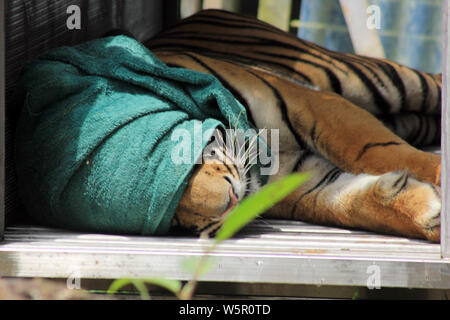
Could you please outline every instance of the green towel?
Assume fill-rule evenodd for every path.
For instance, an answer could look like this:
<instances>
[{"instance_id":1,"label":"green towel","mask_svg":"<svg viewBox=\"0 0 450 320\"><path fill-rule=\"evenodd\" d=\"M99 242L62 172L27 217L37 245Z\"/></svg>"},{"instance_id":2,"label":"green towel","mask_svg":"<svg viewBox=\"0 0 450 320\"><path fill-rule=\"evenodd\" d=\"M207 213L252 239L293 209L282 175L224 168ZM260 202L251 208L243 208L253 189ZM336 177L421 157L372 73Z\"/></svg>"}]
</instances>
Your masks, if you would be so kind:
<instances>
[{"instance_id":1,"label":"green towel","mask_svg":"<svg viewBox=\"0 0 450 320\"><path fill-rule=\"evenodd\" d=\"M204 131L228 124L229 120L239 119L238 128L245 130L250 128L243 106L213 76L181 68L169 68L140 43L126 36L118 36L94 40L77 46L58 48L45 54L24 68L21 93L25 100L16 138L16 160L20 195L29 213L37 221L51 226L98 232L151 235L167 233L176 207L191 175L195 160L199 157L211 136L205 134L200 145L193 149L190 164L174 164L171 158L172 147L186 141L172 141L171 135L175 129L184 129L194 134L194 127L201 124Z\"/></svg>"}]
</instances>

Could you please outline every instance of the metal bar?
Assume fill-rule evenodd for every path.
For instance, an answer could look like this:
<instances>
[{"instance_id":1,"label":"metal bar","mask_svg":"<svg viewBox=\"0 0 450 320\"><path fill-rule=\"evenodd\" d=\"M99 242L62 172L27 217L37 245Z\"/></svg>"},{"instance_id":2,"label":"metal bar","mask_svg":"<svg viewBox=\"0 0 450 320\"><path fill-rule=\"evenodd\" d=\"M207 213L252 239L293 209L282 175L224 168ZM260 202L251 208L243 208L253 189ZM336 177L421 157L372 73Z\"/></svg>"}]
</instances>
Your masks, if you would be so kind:
<instances>
[{"instance_id":1,"label":"metal bar","mask_svg":"<svg viewBox=\"0 0 450 320\"><path fill-rule=\"evenodd\" d=\"M441 219L441 246L442 256L446 258L450 258L450 177L450 95L450 50L449 46L450 28L450 6L446 0L445 2L444 19L445 28L444 33L443 67L443 85L442 126L442 177L441 181L442 187L442 196L443 194L442 205L443 205Z\"/></svg>"},{"instance_id":2,"label":"metal bar","mask_svg":"<svg viewBox=\"0 0 450 320\"><path fill-rule=\"evenodd\" d=\"M4 123L5 119L5 15L5 0L0 0L0 69L0 239L2 241L5 224L5 205L4 201L5 181L4 169L5 167L5 127Z\"/></svg>"},{"instance_id":3,"label":"metal bar","mask_svg":"<svg viewBox=\"0 0 450 320\"><path fill-rule=\"evenodd\" d=\"M394 287L450 289L450 260L441 259L440 246L429 242L397 237L379 235L367 232L317 226L301 222L265 220L253 222L234 238L224 241L213 253L215 264L209 272L201 277L201 281L247 283L367 286ZM190 237L148 237L78 233L38 227L7 227L5 241L0 244L0 276L66 278L77 275L82 279L99 279L164 277L168 279L189 280L192 275L182 268L184 258L200 257L211 243L207 240Z\"/></svg>"}]
</instances>

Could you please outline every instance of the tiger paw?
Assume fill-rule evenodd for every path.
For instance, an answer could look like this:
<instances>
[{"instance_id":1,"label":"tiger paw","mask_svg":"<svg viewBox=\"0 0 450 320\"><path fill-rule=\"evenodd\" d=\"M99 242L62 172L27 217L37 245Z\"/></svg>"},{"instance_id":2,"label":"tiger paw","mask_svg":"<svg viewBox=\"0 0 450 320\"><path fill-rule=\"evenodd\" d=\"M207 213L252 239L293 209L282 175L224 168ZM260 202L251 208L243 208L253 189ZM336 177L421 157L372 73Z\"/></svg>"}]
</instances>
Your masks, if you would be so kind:
<instances>
[{"instance_id":1,"label":"tiger paw","mask_svg":"<svg viewBox=\"0 0 450 320\"><path fill-rule=\"evenodd\" d=\"M381 214L386 220L387 225L395 232L409 236L424 238L434 242L439 242L440 238L440 224L441 202L439 188L429 183L423 183L413 178L406 172L392 172L380 176L374 187L374 194L380 205L379 210L383 210L385 214Z\"/></svg>"}]
</instances>

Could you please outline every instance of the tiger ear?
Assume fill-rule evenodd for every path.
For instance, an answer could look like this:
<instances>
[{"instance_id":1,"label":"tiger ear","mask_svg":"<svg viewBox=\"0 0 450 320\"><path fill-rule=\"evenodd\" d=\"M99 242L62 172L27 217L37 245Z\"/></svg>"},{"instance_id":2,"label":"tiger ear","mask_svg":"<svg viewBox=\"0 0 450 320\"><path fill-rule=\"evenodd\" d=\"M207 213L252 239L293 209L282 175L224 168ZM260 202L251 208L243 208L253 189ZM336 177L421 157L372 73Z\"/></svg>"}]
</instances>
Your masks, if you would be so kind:
<instances>
[{"instance_id":1,"label":"tiger ear","mask_svg":"<svg viewBox=\"0 0 450 320\"><path fill-rule=\"evenodd\" d=\"M386 201L390 201L394 199L406 186L408 182L409 175L407 169L402 171L394 172L387 173L379 177L375 187L375 191L380 198Z\"/></svg>"}]
</instances>

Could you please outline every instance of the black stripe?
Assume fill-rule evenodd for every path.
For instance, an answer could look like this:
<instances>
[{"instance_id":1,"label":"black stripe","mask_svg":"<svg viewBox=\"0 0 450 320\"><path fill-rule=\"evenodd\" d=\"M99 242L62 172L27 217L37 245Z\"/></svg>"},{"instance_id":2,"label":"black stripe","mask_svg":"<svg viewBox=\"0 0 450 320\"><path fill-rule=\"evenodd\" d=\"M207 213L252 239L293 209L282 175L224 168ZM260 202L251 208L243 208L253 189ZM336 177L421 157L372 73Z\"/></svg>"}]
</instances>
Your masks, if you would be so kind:
<instances>
[{"instance_id":1,"label":"black stripe","mask_svg":"<svg viewBox=\"0 0 450 320\"><path fill-rule=\"evenodd\" d=\"M338 168L337 169L333 174L332 174L327 182L327 184L330 184L336 181L340 176L340 175L344 173L344 171L343 171Z\"/></svg>"},{"instance_id":2,"label":"black stripe","mask_svg":"<svg viewBox=\"0 0 450 320\"><path fill-rule=\"evenodd\" d=\"M395 145L401 145L401 143L392 141L388 142L380 143L369 143L364 146L359 154L354 161L356 161L360 160L363 155L370 149L376 147L383 147Z\"/></svg>"},{"instance_id":3,"label":"black stripe","mask_svg":"<svg viewBox=\"0 0 450 320\"><path fill-rule=\"evenodd\" d=\"M400 175L400 177L394 182L393 187L395 188L400 182L400 180L401 182L403 178L404 180L404 175Z\"/></svg>"},{"instance_id":4,"label":"black stripe","mask_svg":"<svg viewBox=\"0 0 450 320\"><path fill-rule=\"evenodd\" d=\"M249 71L248 72L253 75L260 80L271 89L276 98L279 102L279 106L282 114L282 117L284 121L294 136L296 140L296 141L301 149L308 149L306 142L300 137L290 121L289 117L288 116L287 107L286 103L277 89L270 84L270 83L260 76L253 72Z\"/></svg>"},{"instance_id":5,"label":"black stripe","mask_svg":"<svg viewBox=\"0 0 450 320\"><path fill-rule=\"evenodd\" d=\"M426 112L427 110L427 101L429 94L429 89L428 84L424 76L419 72L417 70L411 69L418 77L420 81L421 90L422 96L422 101L420 109L422 112Z\"/></svg>"},{"instance_id":6,"label":"black stripe","mask_svg":"<svg viewBox=\"0 0 450 320\"><path fill-rule=\"evenodd\" d=\"M166 63L167 66L173 68L181 68L186 69L184 66L174 63Z\"/></svg>"},{"instance_id":7,"label":"black stripe","mask_svg":"<svg viewBox=\"0 0 450 320\"><path fill-rule=\"evenodd\" d=\"M405 86L403 81L399 75L396 69L388 63L383 62L379 61L375 61L375 62L385 73L391 80L393 85L399 92L401 100L401 104L400 109L403 111L408 110L408 106L406 97L407 95Z\"/></svg>"},{"instance_id":8,"label":"black stripe","mask_svg":"<svg viewBox=\"0 0 450 320\"><path fill-rule=\"evenodd\" d=\"M237 177L234 176L233 172L229 166L228 167L227 161L222 161L223 164L227 169L231 175L235 178L240 178L239 176ZM235 168L236 173L238 173L237 167L235 166L233 162L231 163L233 163L233 167Z\"/></svg>"},{"instance_id":9,"label":"black stripe","mask_svg":"<svg viewBox=\"0 0 450 320\"><path fill-rule=\"evenodd\" d=\"M406 186L408 182L409 177L406 173L406 175L403 175L394 183L393 187L397 187L395 186L400 182L403 177L404 179L404 180L402 184L398 190L392 196L392 198L395 198Z\"/></svg>"},{"instance_id":10,"label":"black stripe","mask_svg":"<svg viewBox=\"0 0 450 320\"><path fill-rule=\"evenodd\" d=\"M381 87L385 88L386 86L382 79L379 76L372 68L373 67L375 67L375 70L381 70L375 65L370 65L372 64L368 61L360 61L362 62L357 62L358 65L366 70L375 80Z\"/></svg>"},{"instance_id":11,"label":"black stripe","mask_svg":"<svg viewBox=\"0 0 450 320\"><path fill-rule=\"evenodd\" d=\"M378 89L368 77L356 66L351 63L347 63L347 65L360 79L363 84L368 88L372 95L376 106L377 106L382 113L389 113L392 109L390 104L382 95Z\"/></svg>"}]
</instances>

